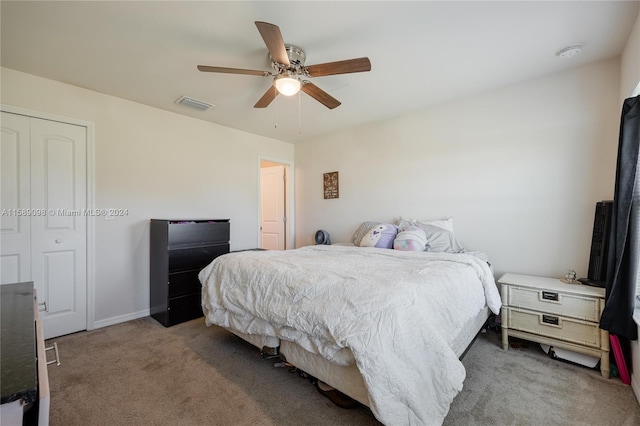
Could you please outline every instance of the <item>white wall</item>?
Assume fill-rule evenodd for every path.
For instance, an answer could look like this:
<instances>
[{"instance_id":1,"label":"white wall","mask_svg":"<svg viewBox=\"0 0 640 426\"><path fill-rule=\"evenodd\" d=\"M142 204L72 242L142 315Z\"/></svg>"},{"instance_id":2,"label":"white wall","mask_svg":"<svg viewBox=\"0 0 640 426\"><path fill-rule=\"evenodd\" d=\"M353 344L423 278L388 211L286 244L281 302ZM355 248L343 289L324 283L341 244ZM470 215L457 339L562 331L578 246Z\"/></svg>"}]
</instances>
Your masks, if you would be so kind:
<instances>
[{"instance_id":1,"label":"white wall","mask_svg":"<svg viewBox=\"0 0 640 426\"><path fill-rule=\"evenodd\" d=\"M617 58L549 77L505 88L392 120L351 129L296 146L296 196L297 246L311 244L315 231L320 228L328 230L333 241L347 241L363 220L393 221L400 216L426 219L454 217L456 235L465 248L487 252L498 276L505 271L561 277L571 267L581 276L586 276L596 201L612 198L614 182L619 116L619 62ZM322 174L339 170L340 199L324 200L322 196Z\"/></svg>"},{"instance_id":2,"label":"white wall","mask_svg":"<svg viewBox=\"0 0 640 426\"><path fill-rule=\"evenodd\" d=\"M635 23L629 38L626 43L625 48L621 57L621 81L620 88L621 98L624 99L631 96L640 83L640 13L636 19Z\"/></svg>"},{"instance_id":3,"label":"white wall","mask_svg":"<svg viewBox=\"0 0 640 426\"><path fill-rule=\"evenodd\" d=\"M247 133L65 84L2 68L1 102L5 104L92 122L95 126L95 208L127 208L130 215L111 221L95 219L95 316L97 327L149 314L149 218L231 218L231 250L257 247L259 197L258 180L259 156L293 162L293 145L283 142Z\"/></svg>"}]
</instances>

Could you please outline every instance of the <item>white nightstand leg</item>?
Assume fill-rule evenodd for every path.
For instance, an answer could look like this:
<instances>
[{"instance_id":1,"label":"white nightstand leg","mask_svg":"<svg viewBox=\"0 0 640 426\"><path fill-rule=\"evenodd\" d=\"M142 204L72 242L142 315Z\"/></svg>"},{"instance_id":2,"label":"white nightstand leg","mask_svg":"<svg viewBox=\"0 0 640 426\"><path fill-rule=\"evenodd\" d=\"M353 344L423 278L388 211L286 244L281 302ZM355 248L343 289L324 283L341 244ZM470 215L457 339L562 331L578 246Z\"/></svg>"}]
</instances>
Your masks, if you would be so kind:
<instances>
[{"instance_id":1,"label":"white nightstand leg","mask_svg":"<svg viewBox=\"0 0 640 426\"><path fill-rule=\"evenodd\" d=\"M608 379L610 376L610 351L609 332L601 329L601 359L600 363L601 367L601 373L603 377Z\"/></svg>"},{"instance_id":2,"label":"white nightstand leg","mask_svg":"<svg viewBox=\"0 0 640 426\"><path fill-rule=\"evenodd\" d=\"M502 309L501 315L502 337L502 344L503 350L507 351L508 349L508 338L507 317L507 311L506 309Z\"/></svg>"}]
</instances>

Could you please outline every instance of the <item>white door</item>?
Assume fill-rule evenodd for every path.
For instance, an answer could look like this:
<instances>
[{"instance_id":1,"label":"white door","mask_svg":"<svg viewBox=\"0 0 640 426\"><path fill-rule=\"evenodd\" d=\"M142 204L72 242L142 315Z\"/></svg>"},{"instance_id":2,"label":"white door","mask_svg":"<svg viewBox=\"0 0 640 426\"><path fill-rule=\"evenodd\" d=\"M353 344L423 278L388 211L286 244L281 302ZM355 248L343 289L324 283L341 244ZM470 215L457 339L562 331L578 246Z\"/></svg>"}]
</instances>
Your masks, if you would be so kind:
<instances>
[{"instance_id":1,"label":"white door","mask_svg":"<svg viewBox=\"0 0 640 426\"><path fill-rule=\"evenodd\" d=\"M261 248L272 250L283 250L286 248L285 243L286 233L285 194L286 180L285 167L281 165L265 167L260 169L261 175L261 183L260 187L261 191Z\"/></svg>"},{"instance_id":2,"label":"white door","mask_svg":"<svg viewBox=\"0 0 640 426\"><path fill-rule=\"evenodd\" d=\"M30 216L18 214L24 211L30 211L30 125L29 118L2 112L1 120L0 179L1 177L0 207L2 211L0 218L0 284L31 281L31 268L30 264L31 250Z\"/></svg>"},{"instance_id":3,"label":"white door","mask_svg":"<svg viewBox=\"0 0 640 426\"><path fill-rule=\"evenodd\" d=\"M87 202L86 127L17 115L2 112L2 140L3 191L6 177L9 185L21 187L20 197L7 196L2 195L2 256L3 262L2 283L21 281L33 281L44 311L40 312L43 323L45 339L86 329L87 319L86 291L87 287L87 218L86 214ZM20 152L29 153L13 159L13 164L5 174L5 164L10 165L14 137L8 137L5 145L5 135L17 134L21 129L11 123L28 122L29 133L18 136ZM21 262L19 273L11 272L15 262L9 260L17 252L28 260ZM17 233L5 225L5 220L10 224L17 222L21 230L18 238L11 238ZM25 257L25 247L28 243L29 249ZM10 268L7 272L3 271L6 264Z\"/></svg>"}]
</instances>

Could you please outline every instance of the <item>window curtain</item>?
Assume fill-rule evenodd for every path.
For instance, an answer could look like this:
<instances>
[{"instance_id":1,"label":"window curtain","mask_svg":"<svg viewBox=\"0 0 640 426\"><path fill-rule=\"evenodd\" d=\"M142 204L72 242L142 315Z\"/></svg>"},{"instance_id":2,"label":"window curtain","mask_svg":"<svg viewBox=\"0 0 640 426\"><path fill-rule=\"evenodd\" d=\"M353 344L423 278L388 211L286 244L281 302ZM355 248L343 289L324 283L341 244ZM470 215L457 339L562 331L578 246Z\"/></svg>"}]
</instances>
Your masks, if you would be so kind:
<instances>
[{"instance_id":1,"label":"window curtain","mask_svg":"<svg viewBox=\"0 0 640 426\"><path fill-rule=\"evenodd\" d=\"M601 328L630 340L637 340L637 326L632 318L633 314L640 261L637 250L640 234L637 217L638 206L634 206L634 199L640 190L636 187L640 146L640 96L626 99L623 105L620 129L614 198L609 246L607 280L605 305L600 323Z\"/></svg>"}]
</instances>

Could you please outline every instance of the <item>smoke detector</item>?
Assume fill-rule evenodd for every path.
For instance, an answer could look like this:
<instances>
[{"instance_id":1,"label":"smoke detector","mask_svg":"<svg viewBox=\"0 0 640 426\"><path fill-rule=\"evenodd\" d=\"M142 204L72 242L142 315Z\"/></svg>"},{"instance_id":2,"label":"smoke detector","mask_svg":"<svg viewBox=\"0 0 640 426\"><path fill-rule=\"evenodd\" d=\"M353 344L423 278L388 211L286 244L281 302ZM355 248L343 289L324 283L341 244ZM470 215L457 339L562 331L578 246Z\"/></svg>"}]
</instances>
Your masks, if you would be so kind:
<instances>
[{"instance_id":1,"label":"smoke detector","mask_svg":"<svg viewBox=\"0 0 640 426\"><path fill-rule=\"evenodd\" d=\"M570 58L581 53L583 45L579 44L575 44L564 48L556 52L556 56L563 58Z\"/></svg>"},{"instance_id":2,"label":"smoke detector","mask_svg":"<svg viewBox=\"0 0 640 426\"><path fill-rule=\"evenodd\" d=\"M176 100L175 103L201 111L205 111L211 108L215 107L215 105L202 101L186 96L182 96Z\"/></svg>"}]
</instances>

